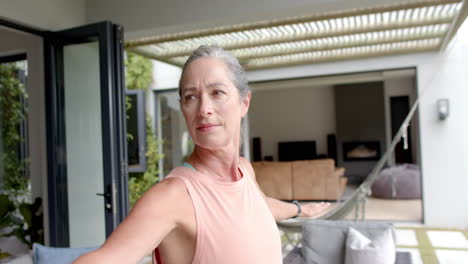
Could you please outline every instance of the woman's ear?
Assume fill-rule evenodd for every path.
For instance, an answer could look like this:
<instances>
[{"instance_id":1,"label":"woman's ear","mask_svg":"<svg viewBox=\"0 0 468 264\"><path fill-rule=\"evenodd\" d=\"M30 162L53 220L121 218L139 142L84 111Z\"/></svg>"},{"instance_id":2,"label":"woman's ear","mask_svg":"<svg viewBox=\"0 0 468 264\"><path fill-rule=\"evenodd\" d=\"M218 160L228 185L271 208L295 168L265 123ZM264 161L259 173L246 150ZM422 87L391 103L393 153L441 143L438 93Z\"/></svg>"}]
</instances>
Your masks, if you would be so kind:
<instances>
[{"instance_id":1,"label":"woman's ear","mask_svg":"<svg viewBox=\"0 0 468 264\"><path fill-rule=\"evenodd\" d=\"M243 117L247 114L250 104L251 96L251 92L249 91L247 95L242 99L242 117Z\"/></svg>"}]
</instances>

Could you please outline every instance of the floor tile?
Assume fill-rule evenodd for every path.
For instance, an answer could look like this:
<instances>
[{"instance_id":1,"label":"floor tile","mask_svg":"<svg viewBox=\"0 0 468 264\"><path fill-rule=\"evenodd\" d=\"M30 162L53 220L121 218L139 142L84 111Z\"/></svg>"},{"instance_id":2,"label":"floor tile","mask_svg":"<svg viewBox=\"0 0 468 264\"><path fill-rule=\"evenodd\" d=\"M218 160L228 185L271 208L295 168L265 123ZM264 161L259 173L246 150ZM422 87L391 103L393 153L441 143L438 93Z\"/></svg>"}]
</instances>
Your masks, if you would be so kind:
<instances>
[{"instance_id":1,"label":"floor tile","mask_svg":"<svg viewBox=\"0 0 468 264\"><path fill-rule=\"evenodd\" d=\"M396 229L397 243L398 246L417 246L418 244L418 242L414 230L398 229Z\"/></svg>"},{"instance_id":2,"label":"floor tile","mask_svg":"<svg viewBox=\"0 0 468 264\"><path fill-rule=\"evenodd\" d=\"M427 231L427 234L430 240L433 247L454 248L467 248L468 250L468 241L464 235L463 233L454 231Z\"/></svg>"},{"instance_id":3,"label":"floor tile","mask_svg":"<svg viewBox=\"0 0 468 264\"><path fill-rule=\"evenodd\" d=\"M468 263L468 251L458 250L435 250L439 263L440 264L464 264Z\"/></svg>"}]
</instances>

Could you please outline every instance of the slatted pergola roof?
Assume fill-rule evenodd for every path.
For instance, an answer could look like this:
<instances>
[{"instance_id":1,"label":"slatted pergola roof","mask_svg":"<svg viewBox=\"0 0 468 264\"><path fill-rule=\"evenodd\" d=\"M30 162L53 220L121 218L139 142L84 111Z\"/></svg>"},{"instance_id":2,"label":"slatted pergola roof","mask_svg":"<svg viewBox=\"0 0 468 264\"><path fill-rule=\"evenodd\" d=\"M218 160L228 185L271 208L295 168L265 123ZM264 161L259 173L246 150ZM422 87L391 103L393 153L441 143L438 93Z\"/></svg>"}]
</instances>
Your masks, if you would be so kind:
<instances>
[{"instance_id":1,"label":"slatted pergola roof","mask_svg":"<svg viewBox=\"0 0 468 264\"><path fill-rule=\"evenodd\" d=\"M127 49L147 57L175 65L182 66L192 51L201 45L217 45L221 46L236 56L247 70L324 62L367 57L440 50L444 48L467 16L468 8L463 0L426 0L371 8L351 10L325 14L290 18L247 24L151 37L126 42Z\"/></svg>"}]
</instances>

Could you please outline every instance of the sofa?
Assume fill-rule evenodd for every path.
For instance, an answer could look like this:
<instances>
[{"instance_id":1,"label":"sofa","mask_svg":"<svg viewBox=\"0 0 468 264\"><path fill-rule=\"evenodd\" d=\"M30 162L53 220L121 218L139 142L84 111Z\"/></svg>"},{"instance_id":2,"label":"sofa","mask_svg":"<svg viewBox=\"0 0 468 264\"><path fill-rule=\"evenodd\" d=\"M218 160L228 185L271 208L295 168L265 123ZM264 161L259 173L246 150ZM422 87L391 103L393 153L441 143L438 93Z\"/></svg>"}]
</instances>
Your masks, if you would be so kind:
<instances>
[{"instance_id":1,"label":"sofa","mask_svg":"<svg viewBox=\"0 0 468 264\"><path fill-rule=\"evenodd\" d=\"M33 248L30 252L26 252L20 255L11 257L4 260L5 261L0 261L0 263L11 264L70 264L76 259L83 254L87 253L98 248L98 247L72 248L66 248L52 247L44 246L40 244L34 243Z\"/></svg>"},{"instance_id":2,"label":"sofa","mask_svg":"<svg viewBox=\"0 0 468 264\"><path fill-rule=\"evenodd\" d=\"M302 225L302 239L300 245L289 252L283 259L283 264L381 264L411 264L412 260L409 252L396 252L396 233L392 224L380 222L364 222L345 220L305 220Z\"/></svg>"},{"instance_id":3,"label":"sofa","mask_svg":"<svg viewBox=\"0 0 468 264\"><path fill-rule=\"evenodd\" d=\"M253 162L252 165L255 172L257 181L261 189L267 196L282 200L329 200L331 201L338 200L345 191L347 180L344 176L345 168L335 168L335 163L333 159L319 159L315 160L311 160L284 162L275 162L269 161Z\"/></svg>"}]
</instances>

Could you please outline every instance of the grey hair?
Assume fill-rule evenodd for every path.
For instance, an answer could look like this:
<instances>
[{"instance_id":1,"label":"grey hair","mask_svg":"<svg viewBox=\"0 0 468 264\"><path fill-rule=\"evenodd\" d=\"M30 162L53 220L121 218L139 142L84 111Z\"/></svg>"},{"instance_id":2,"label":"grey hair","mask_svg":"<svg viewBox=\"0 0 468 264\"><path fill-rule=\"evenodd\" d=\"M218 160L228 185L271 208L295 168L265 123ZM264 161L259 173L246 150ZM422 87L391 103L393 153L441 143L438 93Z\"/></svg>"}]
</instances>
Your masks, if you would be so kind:
<instances>
[{"instance_id":1,"label":"grey hair","mask_svg":"<svg viewBox=\"0 0 468 264\"><path fill-rule=\"evenodd\" d=\"M213 45L202 45L195 50L187 60L184 65L182 71L182 76L189 64L197 59L204 57L213 57L221 59L225 64L227 68L231 75L231 80L234 84L238 91L241 98L243 98L247 95L250 90L246 76L244 68L240 64L238 60L233 55L226 51L221 47ZM182 79L181 77L179 84L179 96L181 92L180 88Z\"/></svg>"},{"instance_id":2,"label":"grey hair","mask_svg":"<svg viewBox=\"0 0 468 264\"><path fill-rule=\"evenodd\" d=\"M231 80L239 92L240 98L244 98L250 91L250 90L244 68L240 64L237 58L236 58L230 53L225 50L221 47L214 45L201 45L192 53L183 66L182 71L181 78L179 82L179 96L181 96L181 88L182 77L185 71L189 64L197 59L204 57L213 57L221 59L225 64L231 76ZM240 155L245 156L243 140L244 136L244 131L247 127L246 120L244 116L241 120L240 133Z\"/></svg>"}]
</instances>

